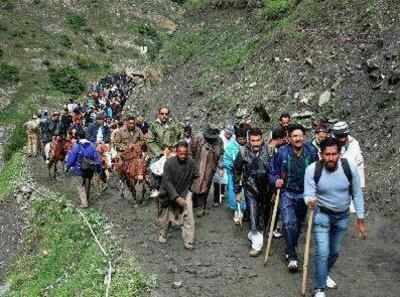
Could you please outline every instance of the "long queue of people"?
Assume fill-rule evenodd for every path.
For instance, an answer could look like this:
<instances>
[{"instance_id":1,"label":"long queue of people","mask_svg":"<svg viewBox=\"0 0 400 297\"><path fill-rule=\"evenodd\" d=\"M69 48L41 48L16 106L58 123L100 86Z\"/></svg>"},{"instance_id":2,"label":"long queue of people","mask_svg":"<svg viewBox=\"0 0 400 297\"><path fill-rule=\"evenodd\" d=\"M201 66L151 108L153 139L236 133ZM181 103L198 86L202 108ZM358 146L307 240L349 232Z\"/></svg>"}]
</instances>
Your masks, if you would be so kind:
<instances>
[{"instance_id":1,"label":"long queue of people","mask_svg":"<svg viewBox=\"0 0 400 297\"><path fill-rule=\"evenodd\" d=\"M93 85L83 105L72 100L65 106L62 115L55 110L49 119L46 111L35 116L26 124L28 139L28 155L35 156L42 152L49 168L55 168L52 176L57 175L57 161L65 165L65 171L70 171L81 179L78 188L82 208L89 207L91 182L94 176L98 177L106 190L110 175L118 175L122 196L126 195L126 189L131 193L136 205L142 203L147 187L151 191L149 196L155 199L158 207L159 243L165 243L168 239L168 231L171 224L181 226L184 248L191 250L195 246L195 217L200 218L208 215L208 195L213 191L213 206L218 207L225 203L232 212L234 224L249 224L250 256L258 256L262 251L273 204L278 188L281 194L279 206L280 223L274 226L276 238L282 233L286 243L285 256L289 272L297 272L299 267L297 250L300 232L307 213L307 208L315 209L314 230L316 247L314 276L315 296L324 297L326 288L336 287L336 282L328 276L339 254L340 246L349 223L350 212L354 211L357 216L357 228L362 236L366 238L366 229L364 221L364 164L359 144L350 134L349 126L344 122L338 122L332 126L321 121L315 128L314 138L307 140L305 128L301 124L292 123L290 115L285 113L280 116L278 125L267 135L247 122L227 125L222 131L209 126L193 136L190 123L181 123L171 118L170 108L162 107L158 110L156 120L149 125L142 117L129 116L121 117L122 109L134 86L132 80L127 75L116 75Z\"/></svg>"}]
</instances>

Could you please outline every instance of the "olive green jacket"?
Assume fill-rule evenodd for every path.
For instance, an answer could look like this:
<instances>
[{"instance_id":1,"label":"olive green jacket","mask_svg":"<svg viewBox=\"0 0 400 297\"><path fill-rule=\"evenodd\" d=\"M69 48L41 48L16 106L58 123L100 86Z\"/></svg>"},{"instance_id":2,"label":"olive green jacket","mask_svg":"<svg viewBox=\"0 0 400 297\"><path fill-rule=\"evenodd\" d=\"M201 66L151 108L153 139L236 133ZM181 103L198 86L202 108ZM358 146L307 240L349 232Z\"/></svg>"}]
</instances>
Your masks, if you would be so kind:
<instances>
[{"instance_id":1,"label":"olive green jacket","mask_svg":"<svg viewBox=\"0 0 400 297\"><path fill-rule=\"evenodd\" d=\"M183 129L182 125L177 122L171 120L164 125L158 120L157 120L151 124L149 128L149 138L147 142L149 150L154 157L157 157L161 155L165 148L174 146L182 139Z\"/></svg>"}]
</instances>

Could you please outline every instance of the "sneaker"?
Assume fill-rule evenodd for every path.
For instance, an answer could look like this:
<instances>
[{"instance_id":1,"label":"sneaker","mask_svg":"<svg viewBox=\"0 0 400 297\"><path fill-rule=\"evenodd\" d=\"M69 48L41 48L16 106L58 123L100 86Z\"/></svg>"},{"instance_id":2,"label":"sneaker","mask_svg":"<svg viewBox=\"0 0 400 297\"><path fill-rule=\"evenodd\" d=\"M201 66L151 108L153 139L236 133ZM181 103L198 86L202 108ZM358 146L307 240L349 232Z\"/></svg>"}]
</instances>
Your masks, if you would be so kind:
<instances>
[{"instance_id":1,"label":"sneaker","mask_svg":"<svg viewBox=\"0 0 400 297\"><path fill-rule=\"evenodd\" d=\"M194 248L193 244L191 243L184 243L184 248L188 250L193 250Z\"/></svg>"},{"instance_id":2,"label":"sneaker","mask_svg":"<svg viewBox=\"0 0 400 297\"><path fill-rule=\"evenodd\" d=\"M221 205L217 202L216 201L213 205L214 208L216 208L220 206Z\"/></svg>"},{"instance_id":3,"label":"sneaker","mask_svg":"<svg viewBox=\"0 0 400 297\"><path fill-rule=\"evenodd\" d=\"M279 229L277 229L273 231L273 238L278 239L282 237L282 234Z\"/></svg>"},{"instance_id":4,"label":"sneaker","mask_svg":"<svg viewBox=\"0 0 400 297\"><path fill-rule=\"evenodd\" d=\"M163 244L167 243L167 238L161 235L160 234L158 241L158 242Z\"/></svg>"},{"instance_id":5,"label":"sneaker","mask_svg":"<svg viewBox=\"0 0 400 297\"><path fill-rule=\"evenodd\" d=\"M159 195L159 191L157 190L152 190L150 194L150 198L157 198Z\"/></svg>"},{"instance_id":6,"label":"sneaker","mask_svg":"<svg viewBox=\"0 0 400 297\"><path fill-rule=\"evenodd\" d=\"M337 283L328 275L326 283L327 288L332 289L337 289Z\"/></svg>"},{"instance_id":7,"label":"sneaker","mask_svg":"<svg viewBox=\"0 0 400 297\"><path fill-rule=\"evenodd\" d=\"M316 289L314 292L313 297L326 297L326 295L323 289Z\"/></svg>"},{"instance_id":8,"label":"sneaker","mask_svg":"<svg viewBox=\"0 0 400 297\"><path fill-rule=\"evenodd\" d=\"M249 252L249 256L252 257L256 257L260 255L261 251L262 250L256 250L252 248L251 249Z\"/></svg>"},{"instance_id":9,"label":"sneaker","mask_svg":"<svg viewBox=\"0 0 400 297\"><path fill-rule=\"evenodd\" d=\"M240 219L239 215L237 211L235 211L234 214L233 220L235 225L239 225L240 223Z\"/></svg>"},{"instance_id":10,"label":"sneaker","mask_svg":"<svg viewBox=\"0 0 400 297\"><path fill-rule=\"evenodd\" d=\"M298 261L296 260L290 260L288 264L288 267L289 271L293 273L298 272L299 268L298 265Z\"/></svg>"}]
</instances>

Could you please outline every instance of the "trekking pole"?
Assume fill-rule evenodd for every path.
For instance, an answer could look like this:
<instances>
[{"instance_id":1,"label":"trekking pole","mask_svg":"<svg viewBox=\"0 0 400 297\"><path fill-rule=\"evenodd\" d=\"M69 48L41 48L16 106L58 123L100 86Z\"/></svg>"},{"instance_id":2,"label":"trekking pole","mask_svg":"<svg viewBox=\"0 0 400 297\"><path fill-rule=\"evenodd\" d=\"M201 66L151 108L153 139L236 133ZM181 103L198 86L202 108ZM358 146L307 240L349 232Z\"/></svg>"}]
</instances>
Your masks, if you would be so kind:
<instances>
[{"instance_id":1,"label":"trekking pole","mask_svg":"<svg viewBox=\"0 0 400 297\"><path fill-rule=\"evenodd\" d=\"M272 241L273 234L273 230L275 225L278 208L279 204L280 196L280 189L277 189L273 212L270 224L269 232L268 237L267 245L264 262L264 265L266 265L269 257Z\"/></svg>"},{"instance_id":2,"label":"trekking pole","mask_svg":"<svg viewBox=\"0 0 400 297\"><path fill-rule=\"evenodd\" d=\"M313 222L314 210L310 210L307 225L306 241L304 255L303 274L302 281L302 285L301 292L302 296L305 296L306 292L307 283L308 271L308 266L310 250L311 235L312 227Z\"/></svg>"}]
</instances>

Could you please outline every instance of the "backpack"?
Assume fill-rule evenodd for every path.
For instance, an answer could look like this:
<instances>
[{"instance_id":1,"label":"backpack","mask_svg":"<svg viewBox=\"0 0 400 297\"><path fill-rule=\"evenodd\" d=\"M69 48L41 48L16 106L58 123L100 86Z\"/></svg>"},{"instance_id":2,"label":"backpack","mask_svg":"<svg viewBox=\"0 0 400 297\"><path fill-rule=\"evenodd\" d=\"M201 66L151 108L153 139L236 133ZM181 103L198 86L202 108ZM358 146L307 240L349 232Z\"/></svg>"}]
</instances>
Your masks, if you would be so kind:
<instances>
[{"instance_id":1,"label":"backpack","mask_svg":"<svg viewBox=\"0 0 400 297\"><path fill-rule=\"evenodd\" d=\"M352 197L353 192L352 185L352 181L353 177L349 163L347 159L343 158L341 158L341 162L343 170L349 182L349 192ZM322 161L317 161L316 164L314 174L314 180L316 185L318 185L318 183L321 177L322 173L323 165Z\"/></svg>"},{"instance_id":2,"label":"backpack","mask_svg":"<svg viewBox=\"0 0 400 297\"><path fill-rule=\"evenodd\" d=\"M81 170L85 171L89 171L93 172L96 171L97 167L97 163L96 161L92 159L92 157L88 151L84 149L82 145L80 145L80 149L79 154L81 155L80 162L79 160L80 164Z\"/></svg>"}]
</instances>

